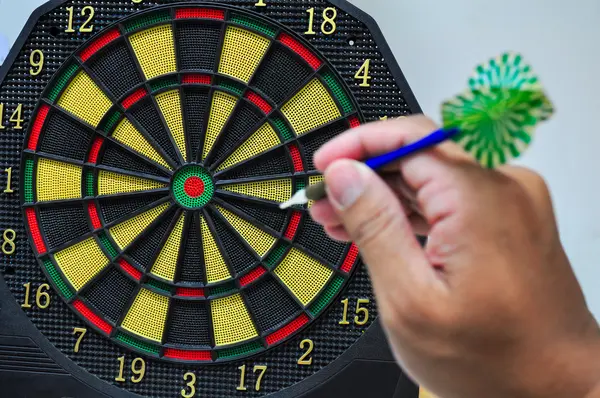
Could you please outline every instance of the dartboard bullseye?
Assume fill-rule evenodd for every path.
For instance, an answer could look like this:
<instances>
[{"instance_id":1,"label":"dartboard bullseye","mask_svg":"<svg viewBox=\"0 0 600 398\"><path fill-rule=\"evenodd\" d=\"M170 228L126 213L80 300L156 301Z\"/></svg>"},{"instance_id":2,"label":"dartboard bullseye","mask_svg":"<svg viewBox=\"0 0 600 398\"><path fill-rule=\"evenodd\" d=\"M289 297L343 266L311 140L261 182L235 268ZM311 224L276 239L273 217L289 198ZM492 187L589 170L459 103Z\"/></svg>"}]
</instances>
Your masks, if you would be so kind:
<instances>
[{"instance_id":1,"label":"dartboard bullseye","mask_svg":"<svg viewBox=\"0 0 600 398\"><path fill-rule=\"evenodd\" d=\"M69 1L50 4L42 10L26 49L28 66L3 69L0 103L15 92L25 102L11 121L27 116L22 131L11 125L3 147L14 147L8 159L15 189L6 194L6 207L0 208L0 219L14 221L15 251L2 257L5 282L32 323L30 339L47 355L42 363L54 361L83 384L111 396L129 396L128 391L152 397L216 397L277 395L294 397L314 389L317 397L350 388L349 396L365 395L350 382L357 366L392 391L398 388L413 398L417 389L397 369L383 339L368 275L354 244L332 241L309 216L310 204L280 211L279 206L299 190L322 180L311 157L324 142L369 120L419 111L397 67L384 62L392 59L378 33L375 42L354 8L342 2L294 1L225 2L96 0L87 5ZM56 384L57 396L96 396L91 391L79 394ZM25 69L34 83L25 87L16 73ZM11 103L0 111L17 112ZM14 53L7 66L17 62Z\"/></svg>"}]
</instances>

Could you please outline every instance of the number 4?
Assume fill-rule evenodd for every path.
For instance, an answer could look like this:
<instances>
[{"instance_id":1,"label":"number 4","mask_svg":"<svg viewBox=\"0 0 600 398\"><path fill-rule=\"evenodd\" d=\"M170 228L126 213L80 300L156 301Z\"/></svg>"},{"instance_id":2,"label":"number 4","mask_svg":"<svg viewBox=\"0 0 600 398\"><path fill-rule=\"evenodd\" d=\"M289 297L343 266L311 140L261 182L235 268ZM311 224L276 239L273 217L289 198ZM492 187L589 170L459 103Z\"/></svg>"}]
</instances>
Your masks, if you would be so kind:
<instances>
[{"instance_id":1,"label":"number 4","mask_svg":"<svg viewBox=\"0 0 600 398\"><path fill-rule=\"evenodd\" d=\"M362 65L355 75L355 79L360 80L362 80L362 83L358 86L363 87L370 87L370 83L368 82L373 78L369 75L370 71L370 66L371 60L367 59Z\"/></svg>"}]
</instances>

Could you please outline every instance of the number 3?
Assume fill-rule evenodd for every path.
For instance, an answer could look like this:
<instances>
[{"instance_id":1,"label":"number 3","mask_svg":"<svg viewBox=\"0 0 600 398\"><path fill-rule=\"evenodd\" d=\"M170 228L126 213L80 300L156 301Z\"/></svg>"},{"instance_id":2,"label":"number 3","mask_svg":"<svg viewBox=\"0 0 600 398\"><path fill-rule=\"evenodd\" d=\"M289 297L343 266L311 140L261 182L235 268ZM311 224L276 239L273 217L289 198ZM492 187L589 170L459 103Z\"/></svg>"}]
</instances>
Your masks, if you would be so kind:
<instances>
[{"instance_id":1,"label":"number 3","mask_svg":"<svg viewBox=\"0 0 600 398\"><path fill-rule=\"evenodd\" d=\"M185 388L181 390L181 396L185 398L190 398L194 397L196 393L196 389L195 385L196 381L196 376L195 374L191 372L187 372L184 376L184 381L187 382L186 385L191 389L188 393ZM191 380L188 382L188 378Z\"/></svg>"}]
</instances>

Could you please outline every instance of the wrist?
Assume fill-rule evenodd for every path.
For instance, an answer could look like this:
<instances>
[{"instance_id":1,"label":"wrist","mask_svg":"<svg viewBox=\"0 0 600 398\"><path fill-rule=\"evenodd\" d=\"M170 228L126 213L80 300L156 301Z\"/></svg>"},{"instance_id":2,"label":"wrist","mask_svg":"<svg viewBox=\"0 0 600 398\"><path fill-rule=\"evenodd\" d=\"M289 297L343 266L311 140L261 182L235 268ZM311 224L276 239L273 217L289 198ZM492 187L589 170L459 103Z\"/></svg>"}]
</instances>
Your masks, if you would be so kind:
<instances>
[{"instance_id":1,"label":"wrist","mask_svg":"<svg viewBox=\"0 0 600 398\"><path fill-rule=\"evenodd\" d=\"M568 339L561 341L554 339L541 339L536 343L530 343L529 350L525 349L519 359L521 366L517 366L515 374L518 380L514 395L523 398L600 398L600 331L595 320L591 317L590 325L583 331L574 334Z\"/></svg>"}]
</instances>

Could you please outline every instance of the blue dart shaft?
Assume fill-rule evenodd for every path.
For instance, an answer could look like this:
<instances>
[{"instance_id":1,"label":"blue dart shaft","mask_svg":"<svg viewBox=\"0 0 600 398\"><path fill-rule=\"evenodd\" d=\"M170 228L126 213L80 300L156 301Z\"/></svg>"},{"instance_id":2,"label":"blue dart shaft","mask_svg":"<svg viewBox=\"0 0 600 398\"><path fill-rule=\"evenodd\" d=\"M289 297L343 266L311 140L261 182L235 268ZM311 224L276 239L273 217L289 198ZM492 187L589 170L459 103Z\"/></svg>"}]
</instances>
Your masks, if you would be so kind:
<instances>
[{"instance_id":1,"label":"blue dart shaft","mask_svg":"<svg viewBox=\"0 0 600 398\"><path fill-rule=\"evenodd\" d=\"M375 170L400 159L437 145L449 139L458 134L459 130L458 128L448 128L450 129L441 128L420 140L411 144L405 146L393 151L370 159L364 162L366 165Z\"/></svg>"}]
</instances>

